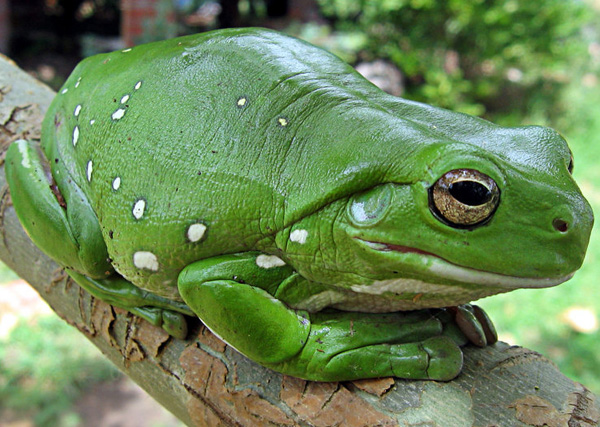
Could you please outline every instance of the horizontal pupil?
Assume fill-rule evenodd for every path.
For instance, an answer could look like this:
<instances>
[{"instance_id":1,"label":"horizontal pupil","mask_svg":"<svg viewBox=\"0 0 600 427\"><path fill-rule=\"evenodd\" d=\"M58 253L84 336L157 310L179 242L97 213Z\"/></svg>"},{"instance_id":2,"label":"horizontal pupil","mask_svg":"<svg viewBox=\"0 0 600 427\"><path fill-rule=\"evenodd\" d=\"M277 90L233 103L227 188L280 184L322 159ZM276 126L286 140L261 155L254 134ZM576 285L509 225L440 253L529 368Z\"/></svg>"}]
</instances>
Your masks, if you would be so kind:
<instances>
[{"instance_id":1,"label":"horizontal pupil","mask_svg":"<svg viewBox=\"0 0 600 427\"><path fill-rule=\"evenodd\" d=\"M472 181L459 181L451 184L449 187L450 194L458 201L466 205L473 206L477 206L485 204L492 198L492 194L488 188L478 182Z\"/></svg>"}]
</instances>

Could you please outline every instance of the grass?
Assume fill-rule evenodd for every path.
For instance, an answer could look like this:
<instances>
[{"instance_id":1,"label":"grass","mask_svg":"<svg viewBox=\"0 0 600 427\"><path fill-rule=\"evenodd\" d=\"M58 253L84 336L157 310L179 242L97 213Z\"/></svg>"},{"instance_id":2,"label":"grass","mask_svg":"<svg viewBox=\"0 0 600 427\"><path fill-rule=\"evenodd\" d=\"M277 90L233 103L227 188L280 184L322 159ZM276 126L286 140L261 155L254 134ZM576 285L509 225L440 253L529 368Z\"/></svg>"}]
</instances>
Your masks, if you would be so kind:
<instances>
[{"instance_id":1,"label":"grass","mask_svg":"<svg viewBox=\"0 0 600 427\"><path fill-rule=\"evenodd\" d=\"M27 419L34 421L35 425L46 425L74 426L81 425L79 417L73 409L73 402L87 389L99 382L115 378L121 374L96 348L79 334L76 330L55 315L47 315L38 318L22 319L8 337L0 341L0 419L16 421Z\"/></svg>"}]
</instances>

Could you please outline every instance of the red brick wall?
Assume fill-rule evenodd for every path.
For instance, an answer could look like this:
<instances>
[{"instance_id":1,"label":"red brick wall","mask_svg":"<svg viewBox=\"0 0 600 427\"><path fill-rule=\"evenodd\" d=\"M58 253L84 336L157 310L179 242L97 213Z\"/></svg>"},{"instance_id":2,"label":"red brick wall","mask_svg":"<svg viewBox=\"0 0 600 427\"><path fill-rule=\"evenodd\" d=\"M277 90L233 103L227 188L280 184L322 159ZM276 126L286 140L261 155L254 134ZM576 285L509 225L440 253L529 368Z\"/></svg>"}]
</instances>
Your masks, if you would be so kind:
<instances>
[{"instance_id":1,"label":"red brick wall","mask_svg":"<svg viewBox=\"0 0 600 427\"><path fill-rule=\"evenodd\" d=\"M289 8L288 17L291 19L302 21L302 22L313 21L319 22L324 21L319 12L319 8L315 0L289 0Z\"/></svg>"},{"instance_id":2,"label":"red brick wall","mask_svg":"<svg viewBox=\"0 0 600 427\"><path fill-rule=\"evenodd\" d=\"M121 36L125 45L129 47L139 43L141 37L148 26L148 22L157 18L157 10L160 10L159 3L165 0L120 0L121 14ZM321 21L322 19L319 14L319 9L315 0L289 0L288 16L290 18L302 21ZM175 15L166 17L171 22L175 19ZM0 0L1 2L8 0ZM164 19L165 17L159 17Z\"/></svg>"},{"instance_id":3,"label":"red brick wall","mask_svg":"<svg viewBox=\"0 0 600 427\"><path fill-rule=\"evenodd\" d=\"M121 0L121 36L126 46L133 46L138 38L143 34L143 22L148 19L156 17L156 8L157 0Z\"/></svg>"},{"instance_id":4,"label":"red brick wall","mask_svg":"<svg viewBox=\"0 0 600 427\"><path fill-rule=\"evenodd\" d=\"M10 22L9 11L8 6L9 0L0 0L0 52L7 53L10 30Z\"/></svg>"}]
</instances>

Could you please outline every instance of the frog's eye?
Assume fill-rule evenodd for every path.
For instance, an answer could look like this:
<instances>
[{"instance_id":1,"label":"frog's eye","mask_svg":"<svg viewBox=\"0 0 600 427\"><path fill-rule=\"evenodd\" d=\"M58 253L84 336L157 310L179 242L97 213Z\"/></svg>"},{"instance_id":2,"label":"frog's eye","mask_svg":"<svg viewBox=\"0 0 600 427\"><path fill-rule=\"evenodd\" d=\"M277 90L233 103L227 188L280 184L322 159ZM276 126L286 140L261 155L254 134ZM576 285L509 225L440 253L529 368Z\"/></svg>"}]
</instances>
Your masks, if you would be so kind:
<instances>
[{"instance_id":1,"label":"frog's eye","mask_svg":"<svg viewBox=\"0 0 600 427\"><path fill-rule=\"evenodd\" d=\"M467 169L456 169L445 173L429 190L430 209L436 217L446 224L458 228L471 228L475 226L482 225L492 217L499 203L500 191L493 179L477 170Z\"/></svg>"}]
</instances>

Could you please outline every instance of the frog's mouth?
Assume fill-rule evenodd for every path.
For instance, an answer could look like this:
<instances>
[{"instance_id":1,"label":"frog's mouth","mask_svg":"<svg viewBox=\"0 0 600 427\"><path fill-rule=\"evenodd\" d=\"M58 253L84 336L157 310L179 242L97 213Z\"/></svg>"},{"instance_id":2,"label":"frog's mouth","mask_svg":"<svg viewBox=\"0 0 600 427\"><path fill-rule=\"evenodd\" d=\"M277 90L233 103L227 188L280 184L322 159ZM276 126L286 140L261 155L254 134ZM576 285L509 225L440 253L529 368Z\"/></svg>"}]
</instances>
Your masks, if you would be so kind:
<instances>
[{"instance_id":1,"label":"frog's mouth","mask_svg":"<svg viewBox=\"0 0 600 427\"><path fill-rule=\"evenodd\" d=\"M388 252L406 254L414 253L429 261L427 269L430 274L441 279L452 280L465 283L499 287L509 290L523 288L543 288L555 286L568 280L574 275L574 272L564 276L558 277L546 277L538 278L511 276L472 268L458 265L447 260L436 254L408 246L369 241L358 238L354 238L371 249L380 252Z\"/></svg>"}]
</instances>

